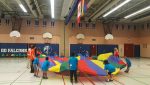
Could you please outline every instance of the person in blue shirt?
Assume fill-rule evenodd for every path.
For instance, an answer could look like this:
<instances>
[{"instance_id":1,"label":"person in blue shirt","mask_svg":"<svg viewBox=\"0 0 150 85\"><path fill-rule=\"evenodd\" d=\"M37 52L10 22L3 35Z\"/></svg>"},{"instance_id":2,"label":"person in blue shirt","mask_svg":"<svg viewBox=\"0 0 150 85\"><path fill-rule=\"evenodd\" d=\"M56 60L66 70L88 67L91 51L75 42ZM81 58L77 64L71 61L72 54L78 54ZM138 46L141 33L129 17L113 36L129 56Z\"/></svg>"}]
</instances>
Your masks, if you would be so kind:
<instances>
[{"instance_id":1,"label":"person in blue shirt","mask_svg":"<svg viewBox=\"0 0 150 85\"><path fill-rule=\"evenodd\" d=\"M50 58L46 57L44 63L42 65L43 77L43 79L48 79L47 74L48 69L50 65L49 59Z\"/></svg>"},{"instance_id":2,"label":"person in blue shirt","mask_svg":"<svg viewBox=\"0 0 150 85\"><path fill-rule=\"evenodd\" d=\"M105 67L104 65L104 71L105 69L108 73L108 76L107 81L110 82L108 81L113 81L112 74L114 71L115 73L115 67L111 64L107 61L109 60L105 60L104 63Z\"/></svg>"},{"instance_id":3,"label":"person in blue shirt","mask_svg":"<svg viewBox=\"0 0 150 85\"><path fill-rule=\"evenodd\" d=\"M58 56L57 52L54 52L54 57L58 57Z\"/></svg>"},{"instance_id":4,"label":"person in blue shirt","mask_svg":"<svg viewBox=\"0 0 150 85\"><path fill-rule=\"evenodd\" d=\"M131 65L131 63L130 59L125 56L124 55L124 60L125 58L127 68L124 72L128 73L130 69Z\"/></svg>"},{"instance_id":5,"label":"person in blue shirt","mask_svg":"<svg viewBox=\"0 0 150 85\"><path fill-rule=\"evenodd\" d=\"M70 82L73 83L73 75L76 83L78 82L77 79L77 74L78 64L78 60L75 56L75 53L72 53L69 60L69 64L70 74Z\"/></svg>"},{"instance_id":6,"label":"person in blue shirt","mask_svg":"<svg viewBox=\"0 0 150 85\"><path fill-rule=\"evenodd\" d=\"M39 67L40 67L39 64L39 59L37 55L33 62L34 74L35 77L38 77Z\"/></svg>"},{"instance_id":7,"label":"person in blue shirt","mask_svg":"<svg viewBox=\"0 0 150 85\"><path fill-rule=\"evenodd\" d=\"M89 52L87 50L85 53L86 58L87 57L89 57Z\"/></svg>"}]
</instances>

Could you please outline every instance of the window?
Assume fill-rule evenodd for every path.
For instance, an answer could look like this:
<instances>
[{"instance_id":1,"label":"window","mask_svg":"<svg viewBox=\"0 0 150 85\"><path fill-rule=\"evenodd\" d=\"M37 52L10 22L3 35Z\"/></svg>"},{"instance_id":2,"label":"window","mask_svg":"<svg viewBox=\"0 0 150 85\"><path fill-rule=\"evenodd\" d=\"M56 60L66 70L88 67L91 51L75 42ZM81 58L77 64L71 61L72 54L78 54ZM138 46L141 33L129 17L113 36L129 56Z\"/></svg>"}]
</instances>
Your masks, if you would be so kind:
<instances>
[{"instance_id":1,"label":"window","mask_svg":"<svg viewBox=\"0 0 150 85\"><path fill-rule=\"evenodd\" d=\"M39 20L37 19L35 19L35 24L36 26L39 25Z\"/></svg>"}]
</instances>

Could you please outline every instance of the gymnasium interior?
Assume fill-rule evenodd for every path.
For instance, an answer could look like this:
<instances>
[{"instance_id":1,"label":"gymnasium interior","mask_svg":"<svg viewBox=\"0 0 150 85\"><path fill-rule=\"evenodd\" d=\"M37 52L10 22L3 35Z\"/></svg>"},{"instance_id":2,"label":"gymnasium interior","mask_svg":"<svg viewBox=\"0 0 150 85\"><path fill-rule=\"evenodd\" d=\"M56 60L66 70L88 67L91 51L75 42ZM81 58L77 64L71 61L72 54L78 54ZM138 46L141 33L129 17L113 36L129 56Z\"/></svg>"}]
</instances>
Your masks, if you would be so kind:
<instances>
[{"instance_id":1,"label":"gymnasium interior","mask_svg":"<svg viewBox=\"0 0 150 85\"><path fill-rule=\"evenodd\" d=\"M150 79L150 0L0 0L0 85L150 85L149 81ZM38 76L40 77L35 77L33 73L30 73L30 65L28 57L28 52L33 46L39 49L40 51L39 61L41 66L45 57L49 57L50 61L50 65L47 73L48 79L43 79L41 67L39 67L39 71ZM78 69L77 73L78 83L70 82L69 68L68 63L68 59L70 59L71 53L75 53L78 60ZM103 61L107 60L114 65L117 69L113 76L113 81L109 82L106 81L107 76L107 72L105 71ZM130 69L128 73L124 72L127 67L126 61L124 60L124 56L131 60L131 65ZM118 49L119 57L114 57L114 48Z\"/></svg>"}]
</instances>

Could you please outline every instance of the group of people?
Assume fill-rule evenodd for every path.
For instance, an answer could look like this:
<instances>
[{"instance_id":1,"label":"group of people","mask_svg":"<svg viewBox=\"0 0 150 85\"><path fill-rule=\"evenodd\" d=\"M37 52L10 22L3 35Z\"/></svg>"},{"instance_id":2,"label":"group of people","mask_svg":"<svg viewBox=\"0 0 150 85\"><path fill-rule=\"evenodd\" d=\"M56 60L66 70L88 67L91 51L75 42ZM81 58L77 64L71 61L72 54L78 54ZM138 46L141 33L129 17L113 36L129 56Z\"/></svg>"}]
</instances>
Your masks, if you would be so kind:
<instances>
[{"instance_id":1,"label":"group of people","mask_svg":"<svg viewBox=\"0 0 150 85\"><path fill-rule=\"evenodd\" d=\"M70 72L70 81L72 84L73 80L73 75L76 83L79 82L77 80L77 76L78 64L78 60L75 56L75 53L72 53L70 58L68 62L69 62ZM108 82L113 81L113 77L112 73L115 72L116 68L115 70L116 67L109 63L108 60L105 60L104 62L103 60L104 66L105 64L104 71L105 69L108 75L106 81ZM123 57L126 62L126 66L127 68L124 72L128 73L131 66L131 62L130 59L125 56ZM117 48L114 48L114 56L119 58L119 52Z\"/></svg>"},{"instance_id":2,"label":"group of people","mask_svg":"<svg viewBox=\"0 0 150 85\"><path fill-rule=\"evenodd\" d=\"M104 63L105 67L104 68L108 73L107 80L105 81L109 81L107 82L112 81L113 81L113 78L112 73L115 72L115 67L111 64L107 61L109 60L105 60ZM128 73L131 66L131 62L130 59L125 56L123 56L124 59L126 63L126 67L127 67L125 71L124 72ZM117 48L114 48L114 57L116 57L121 58L119 56L119 52Z\"/></svg>"},{"instance_id":3,"label":"group of people","mask_svg":"<svg viewBox=\"0 0 150 85\"><path fill-rule=\"evenodd\" d=\"M40 52L37 48L36 50L36 47L32 47L32 48L28 50L28 58L30 62L31 73L35 73L34 74L35 77L39 77L38 75L40 66L41 68L41 69L43 73L43 79L48 79L47 74L48 69L50 65L49 60L50 59L48 57L46 57L44 62L41 67L39 63L39 57L41 53ZM73 76L75 80L75 83L79 82L78 81L77 77L78 63L78 59L76 58L76 54L74 53L72 53L69 59L68 64L69 62L70 76L70 82L73 83ZM105 66L104 69L108 74L106 82L107 81L113 81L113 77L112 74L115 70L115 67L111 64L107 61L109 60L106 60L103 62ZM123 58L125 59L127 68L125 71L127 74L129 71L130 66L131 68L131 63L130 59L125 56ZM115 57L119 57L119 53L117 48L115 48L114 51L114 55Z\"/></svg>"},{"instance_id":4,"label":"group of people","mask_svg":"<svg viewBox=\"0 0 150 85\"><path fill-rule=\"evenodd\" d=\"M31 69L30 73L34 73L35 78L36 77L40 77L38 76L39 70L40 67L43 73L43 77L41 78L46 79L48 79L47 74L48 69L50 65L49 60L49 59L50 58L46 57L44 62L43 62L42 66L40 66L39 59L41 53L39 49L37 49L34 45L32 48L28 50L27 55L28 53L28 59L30 63L30 67Z\"/></svg>"}]
</instances>

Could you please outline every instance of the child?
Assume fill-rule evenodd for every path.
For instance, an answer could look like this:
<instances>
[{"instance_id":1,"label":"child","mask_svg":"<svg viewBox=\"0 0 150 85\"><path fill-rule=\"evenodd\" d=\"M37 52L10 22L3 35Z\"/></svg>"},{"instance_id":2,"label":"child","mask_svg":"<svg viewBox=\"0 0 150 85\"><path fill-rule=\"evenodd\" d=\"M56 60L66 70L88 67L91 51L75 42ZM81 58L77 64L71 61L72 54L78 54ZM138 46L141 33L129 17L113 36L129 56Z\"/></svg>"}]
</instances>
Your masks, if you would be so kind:
<instances>
[{"instance_id":1,"label":"child","mask_svg":"<svg viewBox=\"0 0 150 85\"><path fill-rule=\"evenodd\" d=\"M124 72L128 73L131 66L131 62L130 59L125 56L124 57L124 58L126 62L127 68Z\"/></svg>"},{"instance_id":2,"label":"child","mask_svg":"<svg viewBox=\"0 0 150 85\"><path fill-rule=\"evenodd\" d=\"M43 77L43 79L48 79L47 74L48 69L50 65L49 61L47 60L50 58L46 57L44 63L42 65Z\"/></svg>"},{"instance_id":3,"label":"child","mask_svg":"<svg viewBox=\"0 0 150 85\"><path fill-rule=\"evenodd\" d=\"M76 83L78 82L77 79L77 70L78 64L78 60L75 56L75 53L72 53L70 58L69 61L70 75L70 82L73 83L73 75Z\"/></svg>"},{"instance_id":4,"label":"child","mask_svg":"<svg viewBox=\"0 0 150 85\"><path fill-rule=\"evenodd\" d=\"M119 52L117 48L114 48L114 56L119 58Z\"/></svg>"},{"instance_id":5,"label":"child","mask_svg":"<svg viewBox=\"0 0 150 85\"><path fill-rule=\"evenodd\" d=\"M108 81L113 81L112 77L112 73L115 71L115 67L108 62L108 60L105 60L104 63L105 67L104 68L108 73L108 77L107 81L110 82Z\"/></svg>"},{"instance_id":6,"label":"child","mask_svg":"<svg viewBox=\"0 0 150 85\"><path fill-rule=\"evenodd\" d=\"M39 59L37 55L33 62L34 74L35 77L38 77L39 67Z\"/></svg>"}]
</instances>

